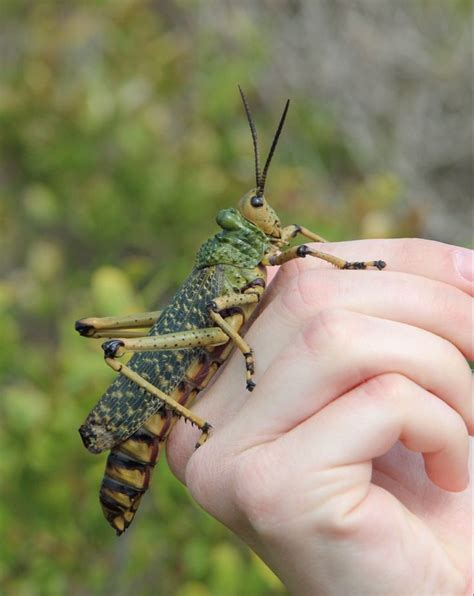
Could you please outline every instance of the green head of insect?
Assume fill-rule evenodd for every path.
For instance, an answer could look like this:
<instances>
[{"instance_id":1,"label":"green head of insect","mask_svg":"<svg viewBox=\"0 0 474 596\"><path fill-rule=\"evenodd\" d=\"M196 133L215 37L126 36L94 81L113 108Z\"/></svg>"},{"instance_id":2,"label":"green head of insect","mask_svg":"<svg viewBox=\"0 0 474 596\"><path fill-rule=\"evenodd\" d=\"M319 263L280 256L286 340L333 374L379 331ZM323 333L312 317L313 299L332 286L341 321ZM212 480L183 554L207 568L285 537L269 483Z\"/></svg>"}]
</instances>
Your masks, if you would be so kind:
<instances>
[{"instance_id":1,"label":"green head of insect","mask_svg":"<svg viewBox=\"0 0 474 596\"><path fill-rule=\"evenodd\" d=\"M256 128L252 118L246 98L242 90L239 85L239 89L246 113L252 135L255 159L256 181L257 186L242 197L239 202L238 209L242 216L253 224L271 238L278 239L281 237L281 228L280 221L276 213L266 200L264 196L264 189L268 171L287 113L289 105L289 99L287 101L276 132L265 164L262 172L260 172L260 164L258 142Z\"/></svg>"}]
</instances>

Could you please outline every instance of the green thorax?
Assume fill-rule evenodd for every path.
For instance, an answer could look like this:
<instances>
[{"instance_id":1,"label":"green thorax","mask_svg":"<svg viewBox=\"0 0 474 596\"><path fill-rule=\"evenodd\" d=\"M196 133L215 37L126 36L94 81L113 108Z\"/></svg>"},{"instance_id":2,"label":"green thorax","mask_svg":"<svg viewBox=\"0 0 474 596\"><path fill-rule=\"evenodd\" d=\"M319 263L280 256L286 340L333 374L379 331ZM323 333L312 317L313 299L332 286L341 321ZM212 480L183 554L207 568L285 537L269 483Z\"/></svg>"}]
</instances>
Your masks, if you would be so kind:
<instances>
[{"instance_id":1,"label":"green thorax","mask_svg":"<svg viewBox=\"0 0 474 596\"><path fill-rule=\"evenodd\" d=\"M215 220L223 230L205 242L198 251L195 264L198 269L219 264L226 264L244 268L253 268L259 264L270 246L270 242L267 236L253 224L247 220L234 208L220 210Z\"/></svg>"}]
</instances>

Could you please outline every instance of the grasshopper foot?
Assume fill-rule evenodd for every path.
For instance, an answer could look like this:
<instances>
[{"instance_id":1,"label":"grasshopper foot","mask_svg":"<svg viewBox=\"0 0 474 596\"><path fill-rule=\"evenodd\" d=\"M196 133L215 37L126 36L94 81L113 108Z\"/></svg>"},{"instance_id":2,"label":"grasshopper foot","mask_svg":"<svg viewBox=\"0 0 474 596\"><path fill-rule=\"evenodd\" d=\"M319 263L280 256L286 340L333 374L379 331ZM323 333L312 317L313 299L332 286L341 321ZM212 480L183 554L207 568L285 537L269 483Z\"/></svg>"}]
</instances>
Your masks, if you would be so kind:
<instances>
[{"instance_id":1,"label":"grasshopper foot","mask_svg":"<svg viewBox=\"0 0 474 596\"><path fill-rule=\"evenodd\" d=\"M199 439L195 445L195 449L197 449L202 445L205 443L209 436L209 433L212 428L210 424L206 422L202 427L201 429L202 433Z\"/></svg>"},{"instance_id":2,"label":"grasshopper foot","mask_svg":"<svg viewBox=\"0 0 474 596\"><path fill-rule=\"evenodd\" d=\"M365 269L369 267L374 267L380 270L384 269L386 267L386 263L382 260L375 260L377 261L357 262L347 262L343 265L342 269L358 270Z\"/></svg>"},{"instance_id":3,"label":"grasshopper foot","mask_svg":"<svg viewBox=\"0 0 474 596\"><path fill-rule=\"evenodd\" d=\"M247 377L246 387L248 391L252 392L256 385L252 377L255 372L255 364L252 349L244 354Z\"/></svg>"},{"instance_id":4,"label":"grasshopper foot","mask_svg":"<svg viewBox=\"0 0 474 596\"><path fill-rule=\"evenodd\" d=\"M350 269L355 270L366 269L367 267L366 263L364 262L346 262L344 266L343 265L343 269Z\"/></svg>"}]
</instances>

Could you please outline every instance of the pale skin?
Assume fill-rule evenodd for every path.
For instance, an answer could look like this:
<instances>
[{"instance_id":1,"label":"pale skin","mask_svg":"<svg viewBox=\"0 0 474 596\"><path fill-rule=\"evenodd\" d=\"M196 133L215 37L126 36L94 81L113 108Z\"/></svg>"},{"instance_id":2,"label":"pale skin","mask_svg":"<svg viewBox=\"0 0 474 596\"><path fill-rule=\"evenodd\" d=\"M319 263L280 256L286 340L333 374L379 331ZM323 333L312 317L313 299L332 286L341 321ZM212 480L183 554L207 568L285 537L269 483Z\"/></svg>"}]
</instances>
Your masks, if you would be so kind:
<instances>
[{"instance_id":1,"label":"pale skin","mask_svg":"<svg viewBox=\"0 0 474 596\"><path fill-rule=\"evenodd\" d=\"M472 261L472 251L434 242L419 240L374 240L323 245L324 250L352 261L376 256L388 262L385 271L339 271L311 257L286 263L271 282L253 324L245 337L255 354L257 386L251 395L245 389L245 372L240 354L234 354L216 381L196 404L194 411L214 426L209 440L195 452L196 433L179 422L168 441L168 458L174 471L202 507L236 533L271 567L294 595L471 595L471 502L468 471L469 436L474 433L472 409L473 379L466 359L474 360L472 308L473 285L457 270L457 253Z\"/></svg>"}]
</instances>

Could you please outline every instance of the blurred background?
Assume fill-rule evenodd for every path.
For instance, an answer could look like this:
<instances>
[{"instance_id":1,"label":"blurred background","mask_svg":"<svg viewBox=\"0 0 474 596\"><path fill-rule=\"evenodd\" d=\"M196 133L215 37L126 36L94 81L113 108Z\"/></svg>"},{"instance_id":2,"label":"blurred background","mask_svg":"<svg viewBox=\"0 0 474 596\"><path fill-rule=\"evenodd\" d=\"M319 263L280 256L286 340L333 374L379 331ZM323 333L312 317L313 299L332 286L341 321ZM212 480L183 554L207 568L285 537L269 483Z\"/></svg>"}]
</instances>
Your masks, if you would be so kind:
<instances>
[{"instance_id":1,"label":"blurred background","mask_svg":"<svg viewBox=\"0 0 474 596\"><path fill-rule=\"evenodd\" d=\"M248 549L196 506L162 461L133 527L119 540L103 519L97 495L106 457L90 455L82 446L77 429L114 374L103 364L99 347L75 335L74 321L83 316L127 313L164 305L191 268L199 244L216 231L215 212L233 204L254 184L253 146L237 89L239 82L248 95L265 155L287 96L292 99L288 120L270 171L266 195L286 223L299 222L331 239L396 236L420 236L468 246L471 242L472 157L471 152L471 0L271 0L259 2L204 0L38 1L2 0L0 7L0 593L10 595L89 594L268 595L286 593L279 581Z\"/></svg>"}]
</instances>

